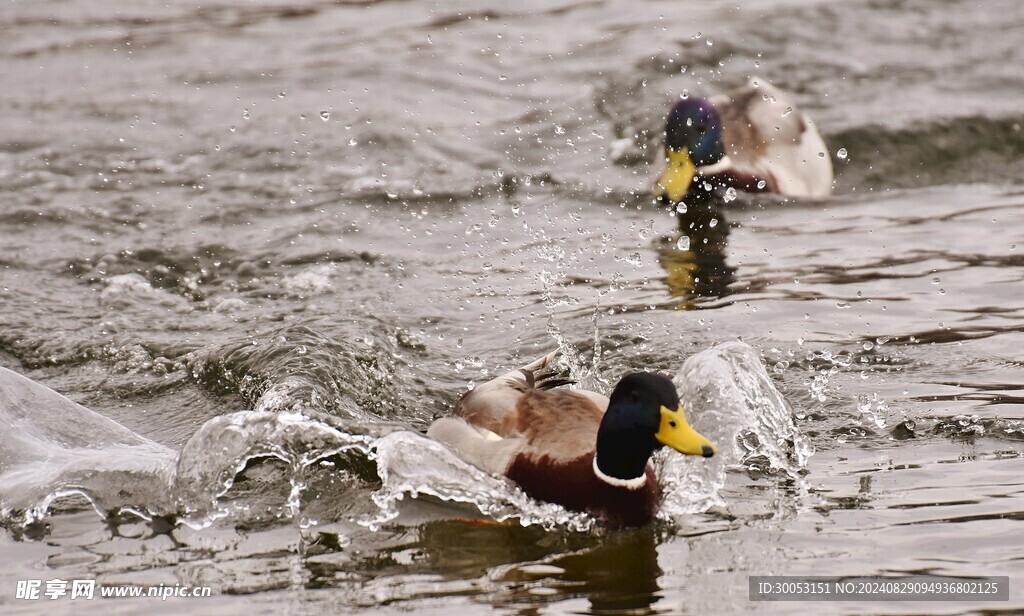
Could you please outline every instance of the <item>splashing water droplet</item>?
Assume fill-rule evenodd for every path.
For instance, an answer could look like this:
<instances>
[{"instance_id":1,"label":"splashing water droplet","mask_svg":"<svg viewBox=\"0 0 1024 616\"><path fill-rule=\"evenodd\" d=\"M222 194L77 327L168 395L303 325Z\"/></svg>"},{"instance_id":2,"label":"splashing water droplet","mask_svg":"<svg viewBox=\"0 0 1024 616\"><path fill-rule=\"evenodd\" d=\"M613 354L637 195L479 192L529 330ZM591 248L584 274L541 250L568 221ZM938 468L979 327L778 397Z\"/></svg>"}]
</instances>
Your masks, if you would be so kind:
<instances>
[{"instance_id":1,"label":"splashing water droplet","mask_svg":"<svg viewBox=\"0 0 1024 616\"><path fill-rule=\"evenodd\" d=\"M687 251L690 249L690 238L687 236L683 236L678 239L676 243L676 247L678 250Z\"/></svg>"},{"instance_id":2,"label":"splashing water droplet","mask_svg":"<svg viewBox=\"0 0 1024 616\"><path fill-rule=\"evenodd\" d=\"M709 227L713 227L712 228L716 227L718 223L718 219L716 218L712 218L709 222Z\"/></svg>"},{"instance_id":3,"label":"splashing water droplet","mask_svg":"<svg viewBox=\"0 0 1024 616\"><path fill-rule=\"evenodd\" d=\"M322 110L319 115L322 120L326 122L330 119L330 112L326 110Z\"/></svg>"},{"instance_id":4,"label":"splashing water droplet","mask_svg":"<svg viewBox=\"0 0 1024 616\"><path fill-rule=\"evenodd\" d=\"M785 117L792 113L792 107L787 107L785 111L782 113L782 117Z\"/></svg>"},{"instance_id":5,"label":"splashing water droplet","mask_svg":"<svg viewBox=\"0 0 1024 616\"><path fill-rule=\"evenodd\" d=\"M766 181L764 180L759 180L757 183L757 188L760 189L764 189L766 186Z\"/></svg>"},{"instance_id":6,"label":"splashing water droplet","mask_svg":"<svg viewBox=\"0 0 1024 616\"><path fill-rule=\"evenodd\" d=\"M688 206L684 203L681 202L675 206L677 207L675 208L677 212L683 214L687 212L688 208Z\"/></svg>"},{"instance_id":7,"label":"splashing water droplet","mask_svg":"<svg viewBox=\"0 0 1024 616\"><path fill-rule=\"evenodd\" d=\"M628 255L625 255L621 257L617 257L616 259L630 264L639 268L642 264L642 258L639 252L635 252Z\"/></svg>"},{"instance_id":8,"label":"splashing water droplet","mask_svg":"<svg viewBox=\"0 0 1024 616\"><path fill-rule=\"evenodd\" d=\"M845 148L840 148L837 152L837 157L842 160L843 160L847 159L848 155L847 149Z\"/></svg>"},{"instance_id":9,"label":"splashing water droplet","mask_svg":"<svg viewBox=\"0 0 1024 616\"><path fill-rule=\"evenodd\" d=\"M737 192L734 187L730 187L726 190L723 198L725 202L731 202L737 198ZM714 224L711 225L714 226Z\"/></svg>"}]
</instances>

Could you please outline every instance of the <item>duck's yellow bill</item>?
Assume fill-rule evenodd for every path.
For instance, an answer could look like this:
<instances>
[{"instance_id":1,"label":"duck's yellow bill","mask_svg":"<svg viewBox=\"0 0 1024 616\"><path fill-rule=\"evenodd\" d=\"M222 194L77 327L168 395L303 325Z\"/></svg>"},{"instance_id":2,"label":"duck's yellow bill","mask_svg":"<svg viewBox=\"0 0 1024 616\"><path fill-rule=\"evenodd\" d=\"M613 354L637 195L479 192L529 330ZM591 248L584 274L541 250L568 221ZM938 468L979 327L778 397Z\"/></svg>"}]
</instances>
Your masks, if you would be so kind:
<instances>
[{"instance_id":1,"label":"duck's yellow bill","mask_svg":"<svg viewBox=\"0 0 1024 616\"><path fill-rule=\"evenodd\" d=\"M691 427L686 420L684 412L681 406L676 409L671 409L661 406L661 420L659 429L655 436L659 442L687 455L700 455L706 457L712 457L717 451L710 441Z\"/></svg>"},{"instance_id":2,"label":"duck's yellow bill","mask_svg":"<svg viewBox=\"0 0 1024 616\"><path fill-rule=\"evenodd\" d=\"M677 202L682 201L689 189L695 176L696 167L686 148L675 150L666 148L666 168L658 182L655 191L655 197L665 197L671 202Z\"/></svg>"}]
</instances>

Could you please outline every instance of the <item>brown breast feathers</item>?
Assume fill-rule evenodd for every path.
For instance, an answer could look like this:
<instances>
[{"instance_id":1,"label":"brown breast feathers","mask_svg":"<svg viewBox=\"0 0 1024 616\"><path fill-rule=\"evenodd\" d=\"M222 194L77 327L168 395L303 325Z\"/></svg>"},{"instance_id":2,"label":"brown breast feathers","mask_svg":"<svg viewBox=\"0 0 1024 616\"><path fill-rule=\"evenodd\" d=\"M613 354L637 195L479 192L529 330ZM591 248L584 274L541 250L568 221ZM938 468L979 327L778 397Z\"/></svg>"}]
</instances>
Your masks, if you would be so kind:
<instances>
[{"instance_id":1,"label":"brown breast feathers","mask_svg":"<svg viewBox=\"0 0 1024 616\"><path fill-rule=\"evenodd\" d=\"M527 451L515 456L506 475L521 486L525 492L534 498L558 504L572 511L586 512L600 519L606 526L615 527L641 526L651 521L658 511L658 490L653 468L648 463L646 484L637 490L613 486L599 479L593 472L593 452L569 462L558 461L546 456L534 457Z\"/></svg>"}]
</instances>

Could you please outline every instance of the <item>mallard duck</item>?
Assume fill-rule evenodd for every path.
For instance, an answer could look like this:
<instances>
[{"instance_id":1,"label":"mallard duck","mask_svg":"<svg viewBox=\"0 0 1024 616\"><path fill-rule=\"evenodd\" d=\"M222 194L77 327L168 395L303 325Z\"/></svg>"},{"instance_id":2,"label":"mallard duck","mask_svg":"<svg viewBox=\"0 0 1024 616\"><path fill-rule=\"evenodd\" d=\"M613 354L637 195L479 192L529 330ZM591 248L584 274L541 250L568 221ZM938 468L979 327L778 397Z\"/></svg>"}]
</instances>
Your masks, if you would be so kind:
<instances>
[{"instance_id":1,"label":"mallard duck","mask_svg":"<svg viewBox=\"0 0 1024 616\"><path fill-rule=\"evenodd\" d=\"M629 373L620 380L609 397L579 389L557 388L571 382L548 368L557 353L552 353L530 364L480 385L460 398L452 417L437 419L428 430L428 436L443 443L463 459L487 471L507 476L533 498L558 504L570 510L589 513L610 527L639 526L648 523L658 511L659 491L650 455L666 445L684 454L711 457L717 449L687 423L675 386L667 376L648 372Z\"/></svg>"},{"instance_id":2,"label":"mallard duck","mask_svg":"<svg viewBox=\"0 0 1024 616\"><path fill-rule=\"evenodd\" d=\"M792 197L820 197L832 194L833 170L824 142L814 123L796 107L788 95L763 80L753 79L746 86L708 99L689 97L678 102L668 114L665 131L665 167L655 187L656 197L671 203L691 203L705 199L717 189L733 189L754 192L770 192Z\"/></svg>"}]
</instances>

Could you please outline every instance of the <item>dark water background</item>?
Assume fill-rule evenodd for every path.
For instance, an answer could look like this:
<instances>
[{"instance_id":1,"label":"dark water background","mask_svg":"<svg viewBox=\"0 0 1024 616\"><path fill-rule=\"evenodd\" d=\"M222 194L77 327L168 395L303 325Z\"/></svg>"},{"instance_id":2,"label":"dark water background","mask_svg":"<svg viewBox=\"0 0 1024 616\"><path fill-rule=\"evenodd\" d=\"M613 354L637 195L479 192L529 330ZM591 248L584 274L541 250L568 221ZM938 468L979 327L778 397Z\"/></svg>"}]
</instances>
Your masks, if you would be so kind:
<instances>
[{"instance_id":1,"label":"dark water background","mask_svg":"<svg viewBox=\"0 0 1024 616\"><path fill-rule=\"evenodd\" d=\"M8 1L0 9L0 363L121 425L55 401L15 410L0 455L5 531L0 543L0 603L5 611L291 613L347 611L582 613L627 609L670 613L793 612L801 606L747 602L747 575L921 573L1012 576L1010 604L828 604L820 612L1023 610L1024 437L1024 6L1015 0L955 1L523 2L96 2ZM736 463L700 506L673 501L655 528L619 533L574 530L576 522L524 503L533 525L475 525L450 518L481 515L448 492L420 499L403 517L368 525L396 493L378 474L389 463L399 477L440 463L415 457L429 449L398 428L423 429L467 388L560 345L583 383L604 391L627 369L677 370L694 353L737 338L752 346L793 411L800 437L815 453L806 461ZM824 133L837 173L837 195L820 203L743 200L718 220L722 248L679 251L676 221L647 198L663 113L682 91L706 94L743 84L753 74L791 92ZM213 585L216 598L189 602L15 602L16 579L90 577L105 583ZM55 467L53 451L90 451L83 424L134 448ZM499 502L501 489L477 477L471 502ZM206 510L196 504L215 484L227 490ZM80 496L46 497L82 485L104 516ZM241 459L262 450L227 488Z\"/></svg>"}]
</instances>

